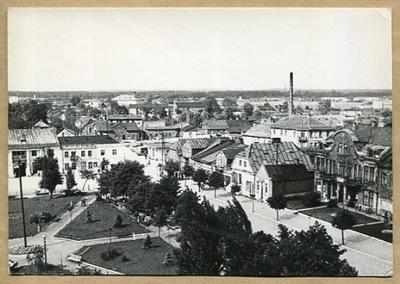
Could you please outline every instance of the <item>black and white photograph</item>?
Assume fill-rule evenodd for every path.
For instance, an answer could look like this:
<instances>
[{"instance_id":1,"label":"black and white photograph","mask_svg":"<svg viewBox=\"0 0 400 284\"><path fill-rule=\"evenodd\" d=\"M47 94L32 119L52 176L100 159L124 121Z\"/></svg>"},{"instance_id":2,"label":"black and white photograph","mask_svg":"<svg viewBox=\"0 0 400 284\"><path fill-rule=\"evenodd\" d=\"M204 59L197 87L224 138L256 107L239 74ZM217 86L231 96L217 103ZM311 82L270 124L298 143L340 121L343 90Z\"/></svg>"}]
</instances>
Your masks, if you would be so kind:
<instances>
[{"instance_id":1,"label":"black and white photograph","mask_svg":"<svg viewBox=\"0 0 400 284\"><path fill-rule=\"evenodd\" d=\"M214 276L281 277L393 277L393 246L392 69L392 10L388 8L9 8L7 13L8 91L8 267L10 278L17 275Z\"/></svg>"}]
</instances>

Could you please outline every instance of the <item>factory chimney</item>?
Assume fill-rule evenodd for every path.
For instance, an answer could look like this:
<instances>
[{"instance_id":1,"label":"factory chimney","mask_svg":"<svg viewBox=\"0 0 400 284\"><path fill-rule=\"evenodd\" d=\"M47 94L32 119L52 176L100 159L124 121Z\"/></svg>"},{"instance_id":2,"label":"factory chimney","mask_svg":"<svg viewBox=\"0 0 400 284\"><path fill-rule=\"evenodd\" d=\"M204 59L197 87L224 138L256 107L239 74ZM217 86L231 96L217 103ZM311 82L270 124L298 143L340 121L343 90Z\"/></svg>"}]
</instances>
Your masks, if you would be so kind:
<instances>
[{"instance_id":1,"label":"factory chimney","mask_svg":"<svg viewBox=\"0 0 400 284\"><path fill-rule=\"evenodd\" d=\"M289 116L292 116L293 114L293 72L290 72L290 95L288 109L289 107Z\"/></svg>"}]
</instances>

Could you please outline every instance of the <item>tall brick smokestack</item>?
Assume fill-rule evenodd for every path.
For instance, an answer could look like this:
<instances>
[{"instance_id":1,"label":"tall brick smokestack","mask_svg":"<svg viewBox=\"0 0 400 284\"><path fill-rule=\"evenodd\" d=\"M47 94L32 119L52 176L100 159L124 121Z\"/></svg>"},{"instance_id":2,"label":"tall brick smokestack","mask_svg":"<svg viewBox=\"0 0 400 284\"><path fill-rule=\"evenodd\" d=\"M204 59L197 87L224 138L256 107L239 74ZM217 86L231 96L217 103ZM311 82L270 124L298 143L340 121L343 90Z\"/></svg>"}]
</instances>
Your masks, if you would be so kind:
<instances>
[{"instance_id":1,"label":"tall brick smokestack","mask_svg":"<svg viewBox=\"0 0 400 284\"><path fill-rule=\"evenodd\" d=\"M289 112L289 116L292 116L293 114L293 72L290 72L290 90L289 105L288 104Z\"/></svg>"}]
</instances>

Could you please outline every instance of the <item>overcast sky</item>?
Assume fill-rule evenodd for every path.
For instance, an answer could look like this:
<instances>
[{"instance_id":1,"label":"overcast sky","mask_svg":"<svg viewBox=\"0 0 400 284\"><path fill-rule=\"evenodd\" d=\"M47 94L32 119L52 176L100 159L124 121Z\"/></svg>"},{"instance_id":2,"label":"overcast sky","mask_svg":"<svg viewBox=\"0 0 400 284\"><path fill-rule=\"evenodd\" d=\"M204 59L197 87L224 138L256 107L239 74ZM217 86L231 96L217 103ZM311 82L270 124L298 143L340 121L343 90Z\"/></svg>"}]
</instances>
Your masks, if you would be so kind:
<instances>
[{"instance_id":1,"label":"overcast sky","mask_svg":"<svg viewBox=\"0 0 400 284\"><path fill-rule=\"evenodd\" d=\"M8 15L9 90L31 91L102 90L260 90L284 87L289 84L289 73L294 72L294 89L392 89L391 62L391 10L363 9L10 9Z\"/></svg>"}]
</instances>

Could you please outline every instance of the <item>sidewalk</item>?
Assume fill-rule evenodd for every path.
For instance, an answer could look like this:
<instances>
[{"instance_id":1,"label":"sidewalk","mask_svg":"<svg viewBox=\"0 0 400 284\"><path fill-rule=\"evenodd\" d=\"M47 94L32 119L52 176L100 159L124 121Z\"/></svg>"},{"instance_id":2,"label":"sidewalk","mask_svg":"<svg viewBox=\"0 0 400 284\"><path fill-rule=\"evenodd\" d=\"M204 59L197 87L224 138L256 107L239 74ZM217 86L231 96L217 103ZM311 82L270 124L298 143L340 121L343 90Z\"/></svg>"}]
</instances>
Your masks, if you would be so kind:
<instances>
[{"instance_id":1,"label":"sidewalk","mask_svg":"<svg viewBox=\"0 0 400 284\"><path fill-rule=\"evenodd\" d=\"M345 230L345 246L341 246L348 251L343 254L343 258L348 260L349 264L355 267L358 271L360 276L386 276L393 269L393 248L392 244L385 242L351 230ZM341 230L337 229L327 222L310 217L300 213L294 214L293 210L286 209L279 212L280 220L276 222L276 211L268 206L269 205L240 195L235 197L241 204L252 224L253 231L257 231L262 230L266 233L276 236L278 232L278 224L283 224L293 230L306 230L317 221L324 226L335 243L341 244ZM190 189L198 193L201 197L205 196L214 206L226 206L228 201L233 199L231 194L225 191L217 190L217 198L214 198L214 191L211 190L198 192L198 186L190 179L185 182ZM184 181L181 181L181 188L184 188Z\"/></svg>"}]
</instances>

